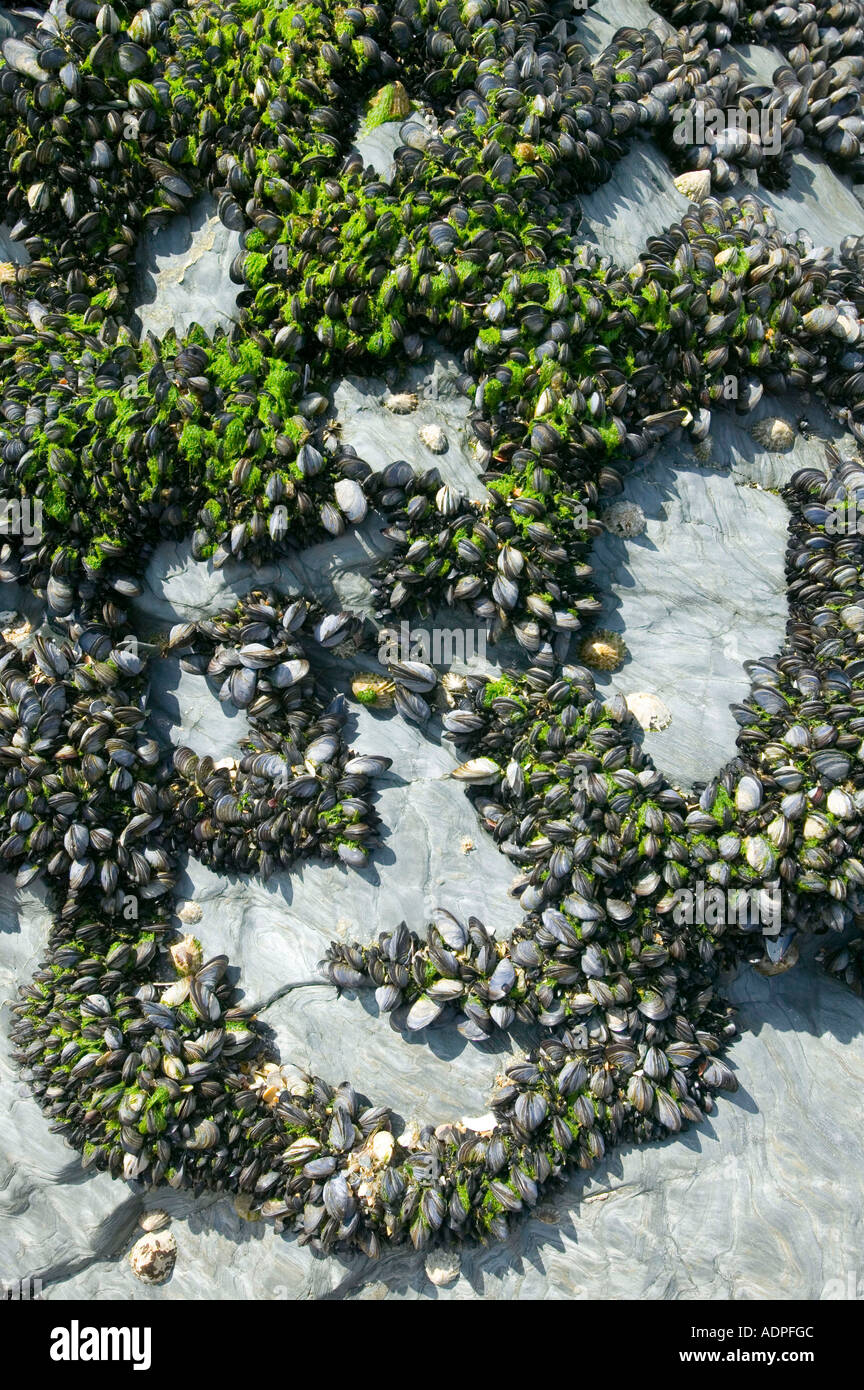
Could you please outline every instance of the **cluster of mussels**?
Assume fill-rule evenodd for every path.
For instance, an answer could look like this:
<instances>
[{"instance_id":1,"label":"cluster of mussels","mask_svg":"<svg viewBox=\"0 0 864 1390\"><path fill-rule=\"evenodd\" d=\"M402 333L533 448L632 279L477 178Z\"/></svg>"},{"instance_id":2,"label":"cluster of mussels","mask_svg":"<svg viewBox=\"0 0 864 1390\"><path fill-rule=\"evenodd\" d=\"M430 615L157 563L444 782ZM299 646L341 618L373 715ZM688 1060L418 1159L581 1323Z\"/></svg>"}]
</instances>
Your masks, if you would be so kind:
<instances>
[{"instance_id":1,"label":"cluster of mussels","mask_svg":"<svg viewBox=\"0 0 864 1390\"><path fill-rule=\"evenodd\" d=\"M746 167L776 176L803 137L855 168L861 4L811 5L799 34L782 5L752 11L753 32L796 39L777 95L745 85L717 51L744 14L738 4L679 4L672 15L691 24L667 36L625 27L593 58L580 38L581 17L561 0L393 0L358 7L316 0L115 6L64 0L4 43L0 78L0 180L23 261L0 274L0 488L42 505L42 530L2 538L0 579L25 583L48 608L44 629L0 646L0 849L23 885L43 874L55 909L46 956L16 1007L15 1042L38 1102L87 1163L135 1182L238 1193L318 1247L499 1237L553 1176L595 1163L618 1139L647 1140L698 1121L735 1078L720 1054L735 1029L717 986L720 967L754 956L752 923L682 919L675 895L703 881L731 894L783 890L785 929L858 929L862 919L864 772L862 537L832 524L864 498L864 467L835 454L790 482L789 631L780 656L750 664L752 695L737 708L739 757L690 800L668 785L642 752L621 699L600 700L587 670L562 664L569 638L600 611L589 558L602 494L619 492L627 463L680 425L702 439L730 373L745 411L767 390L814 390L864 438L861 244L849 238L839 261L780 231L756 197L703 199L624 271L578 242L579 196L602 183L641 131L669 139L684 107L696 119L712 103L782 114L781 156L735 140L684 155L723 192ZM173 940L171 902L183 852L234 872L270 874L311 853L362 867L376 836L369 786L390 760L350 753L328 660L355 652L360 630L352 616L258 591L210 621L177 624L160 646L135 643L128 610L156 544L190 535L197 560L260 559L361 524L372 506L385 515L392 551L374 580L379 620L450 604L516 639L530 664L497 680L444 678L444 726L481 823L518 867L523 923L506 944L479 922L438 910L423 942L403 924L371 943L333 944L324 969L339 988L375 987L380 1009L416 1031L449 1016L473 1042L520 1023L542 1039L498 1081L485 1120L395 1135L389 1110L363 1106L350 1085L264 1067L253 1009L237 1005L226 957L206 961L197 939ZM417 358L431 333L460 353L486 501L470 502L440 476L396 460L378 474L341 441L330 417L329 382L341 370ZM240 320L231 330L138 340L129 322L137 239L206 191L242 244L233 264ZM172 655L250 719L238 760L167 751L148 730L148 664ZM408 122L387 183L351 149L359 121L410 101L424 108L424 122ZM437 675L424 661L401 661L357 691L425 724ZM861 992L862 936L826 951L826 966Z\"/></svg>"},{"instance_id":2,"label":"cluster of mussels","mask_svg":"<svg viewBox=\"0 0 864 1390\"><path fill-rule=\"evenodd\" d=\"M180 654L183 669L214 679L220 701L247 712L253 734L241 742L241 760L200 758L188 747L177 748L172 759L177 778L171 789L180 823L191 826L190 851L203 862L235 872L257 872L266 877L302 856L318 855L357 868L365 865L378 818L366 798L369 779L385 772L392 760L382 756L354 756L344 742L345 702L341 694L325 706L317 692L308 650L314 662L316 652L344 647L359 624L349 613L319 614L301 598L279 608L271 595L253 593L228 612L200 623L180 623L170 631L164 651Z\"/></svg>"},{"instance_id":3,"label":"cluster of mussels","mask_svg":"<svg viewBox=\"0 0 864 1390\"><path fill-rule=\"evenodd\" d=\"M772 118L781 122L783 151L807 143L857 180L864 174L864 109L864 14L856 0L797 0L793 5L772 0L767 3L745 4L743 0L654 0L654 7L673 22L688 25L691 38L710 42L716 55L733 37L777 48L789 62L779 63L772 75L773 90L755 82L746 97L764 110L776 113ZM737 147L758 151L759 136ZM761 160L753 158L751 167L758 167Z\"/></svg>"}]
</instances>

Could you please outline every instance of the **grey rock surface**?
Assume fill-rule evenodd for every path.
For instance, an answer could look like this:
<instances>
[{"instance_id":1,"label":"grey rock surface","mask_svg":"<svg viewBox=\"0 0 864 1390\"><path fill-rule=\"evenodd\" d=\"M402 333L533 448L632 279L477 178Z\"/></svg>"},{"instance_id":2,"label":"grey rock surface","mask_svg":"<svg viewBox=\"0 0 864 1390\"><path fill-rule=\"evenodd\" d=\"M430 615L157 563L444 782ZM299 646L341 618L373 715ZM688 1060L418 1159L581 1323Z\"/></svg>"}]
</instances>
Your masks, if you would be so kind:
<instances>
[{"instance_id":1,"label":"grey rock surface","mask_svg":"<svg viewBox=\"0 0 864 1390\"><path fill-rule=\"evenodd\" d=\"M584 13L580 29L580 38L591 55L595 56L612 42L615 32L622 27L651 28L662 39L674 33L674 27L644 0L605 0L602 4L589 9Z\"/></svg>"},{"instance_id":2,"label":"grey rock surface","mask_svg":"<svg viewBox=\"0 0 864 1390\"><path fill-rule=\"evenodd\" d=\"M346 378L335 385L332 402L341 426L341 437L377 472L403 457L419 468L438 467L449 482L473 499L483 500L488 494L477 478L481 469L470 446L466 428L470 402L455 383L461 369L451 354L440 351L431 366L427 358L398 374L392 373L389 381L384 378ZM443 430L447 444L442 453L435 453L422 439L419 431L433 425Z\"/></svg>"},{"instance_id":3,"label":"grey rock surface","mask_svg":"<svg viewBox=\"0 0 864 1390\"><path fill-rule=\"evenodd\" d=\"M159 339L172 328L179 336L195 321L210 333L218 327L226 328L235 317L235 302L239 287L229 279L230 263L240 249L239 233L229 230L219 221L212 198L205 197L196 201L185 215L173 217L166 226L142 234L137 253L138 275L137 294L133 301L141 335L150 332Z\"/></svg>"},{"instance_id":4,"label":"grey rock surface","mask_svg":"<svg viewBox=\"0 0 864 1390\"><path fill-rule=\"evenodd\" d=\"M637 142L615 167L609 180L583 201L584 215L577 232L583 239L596 245L625 272L636 262L648 237L660 234L687 211L688 201L673 185L671 170L665 157L655 146L647 142Z\"/></svg>"},{"instance_id":5,"label":"grey rock surface","mask_svg":"<svg viewBox=\"0 0 864 1390\"><path fill-rule=\"evenodd\" d=\"M360 156L364 165L371 165L380 175L385 182L391 182L395 170L394 157L395 150L403 143L401 132L404 121L401 119L382 123L370 130L361 132L353 148Z\"/></svg>"},{"instance_id":6,"label":"grey rock surface","mask_svg":"<svg viewBox=\"0 0 864 1390\"><path fill-rule=\"evenodd\" d=\"M3 221L0 225L0 257L4 261L19 265L25 265L29 263L30 257L22 243L12 240L10 233L13 229Z\"/></svg>"},{"instance_id":7,"label":"grey rock surface","mask_svg":"<svg viewBox=\"0 0 864 1390\"><path fill-rule=\"evenodd\" d=\"M749 433L756 421L779 417L796 430L802 401L792 398L764 398L746 418L729 407L714 411L706 450L711 462L700 461L689 442L664 443L652 459L636 465L628 474L621 499L641 507L648 523L643 534L630 540L606 533L595 542L593 557L605 603L597 625L623 634L629 656L615 673L594 672L599 689L656 694L673 713L669 728L645 734L644 747L673 782L685 788L707 780L735 754L736 725L728 705L743 698L750 687L743 662L774 654L782 642L788 612L783 568L789 512L777 492L799 468L822 466L826 439L840 444L844 432L818 405L807 406L811 437L798 436L789 453L768 453Z\"/></svg>"}]
</instances>

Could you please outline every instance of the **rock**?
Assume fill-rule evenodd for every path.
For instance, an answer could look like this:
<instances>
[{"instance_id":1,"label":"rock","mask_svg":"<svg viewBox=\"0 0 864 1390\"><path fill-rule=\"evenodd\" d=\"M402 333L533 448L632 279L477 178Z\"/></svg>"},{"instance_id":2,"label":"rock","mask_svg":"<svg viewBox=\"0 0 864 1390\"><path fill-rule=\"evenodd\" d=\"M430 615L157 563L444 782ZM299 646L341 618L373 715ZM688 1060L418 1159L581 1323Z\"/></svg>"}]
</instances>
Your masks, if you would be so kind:
<instances>
[{"instance_id":1,"label":"rock","mask_svg":"<svg viewBox=\"0 0 864 1390\"><path fill-rule=\"evenodd\" d=\"M460 1263L465 1283L490 1301L549 1297L757 1299L825 1297L829 1273L860 1265L855 1213L864 1201L854 1076L864 1068L861 1002L802 958L797 968L771 978L744 967L729 989L742 1032L729 1054L743 1084L737 1099L709 1105L711 1119L677 1143L624 1147L593 1176L575 1172L499 1245L465 1246ZM452 1028L410 1043L378 1016L369 998L337 993L315 975L331 936L366 940L402 919L421 927L432 903L483 917L505 937L522 915L505 890L514 869L484 832L458 784L441 776L453 766L449 752L403 721L352 705L352 746L391 754L397 773L378 795L385 845L368 871L349 875L313 862L269 882L225 878L189 860L182 884L191 927L206 915L202 943L208 956L224 950L238 970L244 1005L256 1005L278 1052L334 1082L346 1076L372 1101L437 1126L481 1103L509 1055L466 1046ZM597 538L591 558L599 593L628 644L627 701L655 702L664 716L644 719L646 753L681 786L709 778L733 755L737 728L727 709L749 689L742 661L778 649L787 619L783 566L789 516L777 490L798 467L822 465L825 439L843 439L834 421L807 402L812 440L797 434L787 455L758 449L734 403L713 412L704 454L668 440L627 471L622 499L650 517L650 543L623 547L613 530ZM105 1172L85 1174L18 1078L0 1029L0 1269L45 1276L47 1297L146 1298L124 1257L142 1201ZM183 1230L183 1261L174 1266L170 1294L185 1299L243 1297L251 1286L273 1299L435 1297L422 1257L409 1249L386 1251L380 1263L314 1253L259 1223L248 1227L229 1198L163 1189L154 1198ZM469 444L470 403L456 384L462 366L433 343L421 363L332 383L341 435L377 470L401 456L420 469L438 461L446 481L482 499L481 463ZM356 531L258 569L232 561L222 570L190 562L188 543L164 542L150 559L145 593L131 605L141 632L210 615L251 588L276 584L369 612L368 575L390 545L369 519ZM153 283L143 318L158 333L171 322L224 323L233 316L237 290L226 274L237 244L204 207L144 241ZM650 141L639 141L585 203L585 234L624 268L685 209L663 153ZM844 235L864 232L864 213L847 184L815 152L796 150L788 189L758 191L788 231L804 226L815 241L836 246ZM246 716L228 717L205 684L168 659L153 667L158 732L212 756L239 754ZM32 972L50 925L44 904L6 879L0 901L0 980L5 998ZM608 0L579 18L580 40L596 55L623 25L667 27L643 0ZM387 122L356 142L364 157L384 172L400 142L422 148L432 135L415 112L407 124ZM380 403L387 392L415 394L417 409L397 416ZM0 259L26 263L27 251L0 226ZM751 47L748 57L768 82L778 55ZM795 420L804 403L792 396L762 404ZM434 461L422 430L444 432L449 447ZM645 1233L645 1260L631 1260L634 1230ZM461 1123L488 1134L495 1117L478 1115ZM602 699L621 676L596 671ZM849 631L864 630L854 605L841 616ZM796 1176L817 1173L802 1204ZM10 596L36 631L42 618ZM696 463L716 460L719 472L707 474Z\"/></svg>"},{"instance_id":2,"label":"rock","mask_svg":"<svg viewBox=\"0 0 864 1390\"><path fill-rule=\"evenodd\" d=\"M177 1251L177 1244L172 1232L163 1230L150 1231L136 1242L128 1256L134 1275L145 1283L154 1284L164 1283L171 1275L174 1269Z\"/></svg>"},{"instance_id":3,"label":"rock","mask_svg":"<svg viewBox=\"0 0 864 1390\"><path fill-rule=\"evenodd\" d=\"M178 214L162 228L143 234L139 241L137 294L132 303L137 306L141 335L149 331L160 337L172 327L180 336L194 320L210 332L217 327L227 328L237 315L236 302L239 287L230 280L229 268L240 247L239 233L226 228L217 216L215 204L208 196L192 205L188 213Z\"/></svg>"},{"instance_id":4,"label":"rock","mask_svg":"<svg viewBox=\"0 0 864 1390\"><path fill-rule=\"evenodd\" d=\"M453 1282L459 1277L461 1266L461 1260L458 1252L444 1249L431 1252L425 1259L425 1267L426 1273L431 1282L437 1286L445 1286Z\"/></svg>"}]
</instances>

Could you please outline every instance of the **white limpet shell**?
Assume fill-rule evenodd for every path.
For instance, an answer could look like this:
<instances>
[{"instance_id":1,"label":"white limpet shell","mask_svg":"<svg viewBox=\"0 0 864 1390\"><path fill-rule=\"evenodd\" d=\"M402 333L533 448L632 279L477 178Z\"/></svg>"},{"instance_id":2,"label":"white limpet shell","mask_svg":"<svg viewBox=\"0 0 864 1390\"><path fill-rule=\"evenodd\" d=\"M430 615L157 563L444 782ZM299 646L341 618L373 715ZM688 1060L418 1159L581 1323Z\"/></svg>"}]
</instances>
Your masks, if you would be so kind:
<instances>
[{"instance_id":1,"label":"white limpet shell","mask_svg":"<svg viewBox=\"0 0 864 1390\"><path fill-rule=\"evenodd\" d=\"M415 393L405 392L390 394L383 401L383 405L392 412L398 414L406 414L415 410L419 404Z\"/></svg>"},{"instance_id":2,"label":"white limpet shell","mask_svg":"<svg viewBox=\"0 0 864 1390\"><path fill-rule=\"evenodd\" d=\"M191 900L183 903L178 907L176 914L179 919L186 924L191 925L200 922L203 916L203 910L199 904Z\"/></svg>"},{"instance_id":3,"label":"white limpet shell","mask_svg":"<svg viewBox=\"0 0 864 1390\"><path fill-rule=\"evenodd\" d=\"M779 453L787 452L793 448L796 437L795 432L787 422L779 418L767 417L754 423L750 429L751 436L769 452Z\"/></svg>"},{"instance_id":4,"label":"white limpet shell","mask_svg":"<svg viewBox=\"0 0 864 1390\"><path fill-rule=\"evenodd\" d=\"M177 1243L171 1231L151 1231L136 1242L129 1254L130 1265L136 1277L147 1283L156 1284L164 1282L172 1273L176 1259Z\"/></svg>"},{"instance_id":5,"label":"white limpet shell","mask_svg":"<svg viewBox=\"0 0 864 1390\"><path fill-rule=\"evenodd\" d=\"M170 1216L166 1211L159 1209L144 1212L139 1219L138 1225L146 1232L151 1233L164 1229L170 1224Z\"/></svg>"},{"instance_id":6,"label":"white limpet shell","mask_svg":"<svg viewBox=\"0 0 864 1390\"><path fill-rule=\"evenodd\" d=\"M709 170L686 171L673 179L674 187L685 197L699 204L711 194L711 176Z\"/></svg>"},{"instance_id":7,"label":"white limpet shell","mask_svg":"<svg viewBox=\"0 0 864 1390\"><path fill-rule=\"evenodd\" d=\"M372 1138L369 1146L374 1164L383 1165L387 1164L391 1158L395 1145L394 1135L388 1131L380 1130Z\"/></svg>"},{"instance_id":8,"label":"white limpet shell","mask_svg":"<svg viewBox=\"0 0 864 1390\"><path fill-rule=\"evenodd\" d=\"M491 1134L496 1127L497 1123L495 1115L490 1112L484 1114L476 1117L462 1117L460 1123L463 1128L482 1135Z\"/></svg>"},{"instance_id":9,"label":"white limpet shell","mask_svg":"<svg viewBox=\"0 0 864 1390\"><path fill-rule=\"evenodd\" d=\"M426 1258L425 1265L426 1273L431 1282L438 1286L443 1286L454 1282L459 1276L461 1268L461 1258L457 1251L443 1249L432 1251Z\"/></svg>"},{"instance_id":10,"label":"white limpet shell","mask_svg":"<svg viewBox=\"0 0 864 1390\"><path fill-rule=\"evenodd\" d=\"M418 437L433 453L440 454L446 451L448 444L447 436L442 428L436 424L425 424L418 429Z\"/></svg>"},{"instance_id":11,"label":"white limpet shell","mask_svg":"<svg viewBox=\"0 0 864 1390\"><path fill-rule=\"evenodd\" d=\"M629 711L644 730L649 731L659 731L668 727L672 719L671 711L659 697L647 692L631 692L624 697Z\"/></svg>"}]
</instances>

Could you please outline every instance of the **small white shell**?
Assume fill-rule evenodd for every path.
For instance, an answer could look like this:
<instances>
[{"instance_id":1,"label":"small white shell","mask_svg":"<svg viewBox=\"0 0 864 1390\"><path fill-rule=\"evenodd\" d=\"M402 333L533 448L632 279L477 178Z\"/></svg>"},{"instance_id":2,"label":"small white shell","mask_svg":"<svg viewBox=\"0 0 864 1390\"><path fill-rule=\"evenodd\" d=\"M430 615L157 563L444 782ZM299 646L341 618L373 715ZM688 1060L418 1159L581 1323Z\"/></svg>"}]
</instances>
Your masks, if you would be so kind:
<instances>
[{"instance_id":1,"label":"small white shell","mask_svg":"<svg viewBox=\"0 0 864 1390\"><path fill-rule=\"evenodd\" d=\"M461 1266L461 1256L454 1250L440 1249L432 1252L425 1259L425 1269L428 1277L433 1284L440 1286L452 1283L459 1277Z\"/></svg>"},{"instance_id":2,"label":"small white shell","mask_svg":"<svg viewBox=\"0 0 864 1390\"><path fill-rule=\"evenodd\" d=\"M448 439L443 429L438 424L425 424L418 429L418 436L423 444L435 454L442 454L448 449Z\"/></svg>"},{"instance_id":3,"label":"small white shell","mask_svg":"<svg viewBox=\"0 0 864 1390\"><path fill-rule=\"evenodd\" d=\"M711 176L709 170L695 170L684 172L673 180L675 188L685 197L699 204L711 194Z\"/></svg>"},{"instance_id":4,"label":"small white shell","mask_svg":"<svg viewBox=\"0 0 864 1390\"><path fill-rule=\"evenodd\" d=\"M482 1115L474 1117L462 1117L460 1123L463 1128L482 1135L492 1134L498 1124L494 1113L488 1112Z\"/></svg>"},{"instance_id":5,"label":"small white shell","mask_svg":"<svg viewBox=\"0 0 864 1390\"><path fill-rule=\"evenodd\" d=\"M156 1209L143 1213L139 1220L138 1224L145 1232L152 1233L163 1229L170 1224L170 1216L166 1211L159 1209Z\"/></svg>"},{"instance_id":6,"label":"small white shell","mask_svg":"<svg viewBox=\"0 0 864 1390\"><path fill-rule=\"evenodd\" d=\"M627 708L642 728L647 731L659 731L666 728L671 723L672 717L671 712L662 700L655 695L644 692L634 692L625 696Z\"/></svg>"},{"instance_id":7,"label":"small white shell","mask_svg":"<svg viewBox=\"0 0 864 1390\"><path fill-rule=\"evenodd\" d=\"M794 445L796 437L795 432L787 422L778 418L767 417L751 425L750 432L753 438L769 452L780 453L789 451Z\"/></svg>"},{"instance_id":8,"label":"small white shell","mask_svg":"<svg viewBox=\"0 0 864 1390\"><path fill-rule=\"evenodd\" d=\"M417 408L418 402L416 394L407 392L390 394L383 401L384 406L393 413L400 414L410 413Z\"/></svg>"},{"instance_id":9,"label":"small white shell","mask_svg":"<svg viewBox=\"0 0 864 1390\"><path fill-rule=\"evenodd\" d=\"M191 900L183 903L178 909L176 914L183 923L191 925L197 923L203 918L203 911L200 905Z\"/></svg>"},{"instance_id":10,"label":"small white shell","mask_svg":"<svg viewBox=\"0 0 864 1390\"><path fill-rule=\"evenodd\" d=\"M371 1156L376 1165L386 1165L391 1158L395 1145L394 1136L388 1131L381 1130L374 1135L370 1143Z\"/></svg>"}]
</instances>

